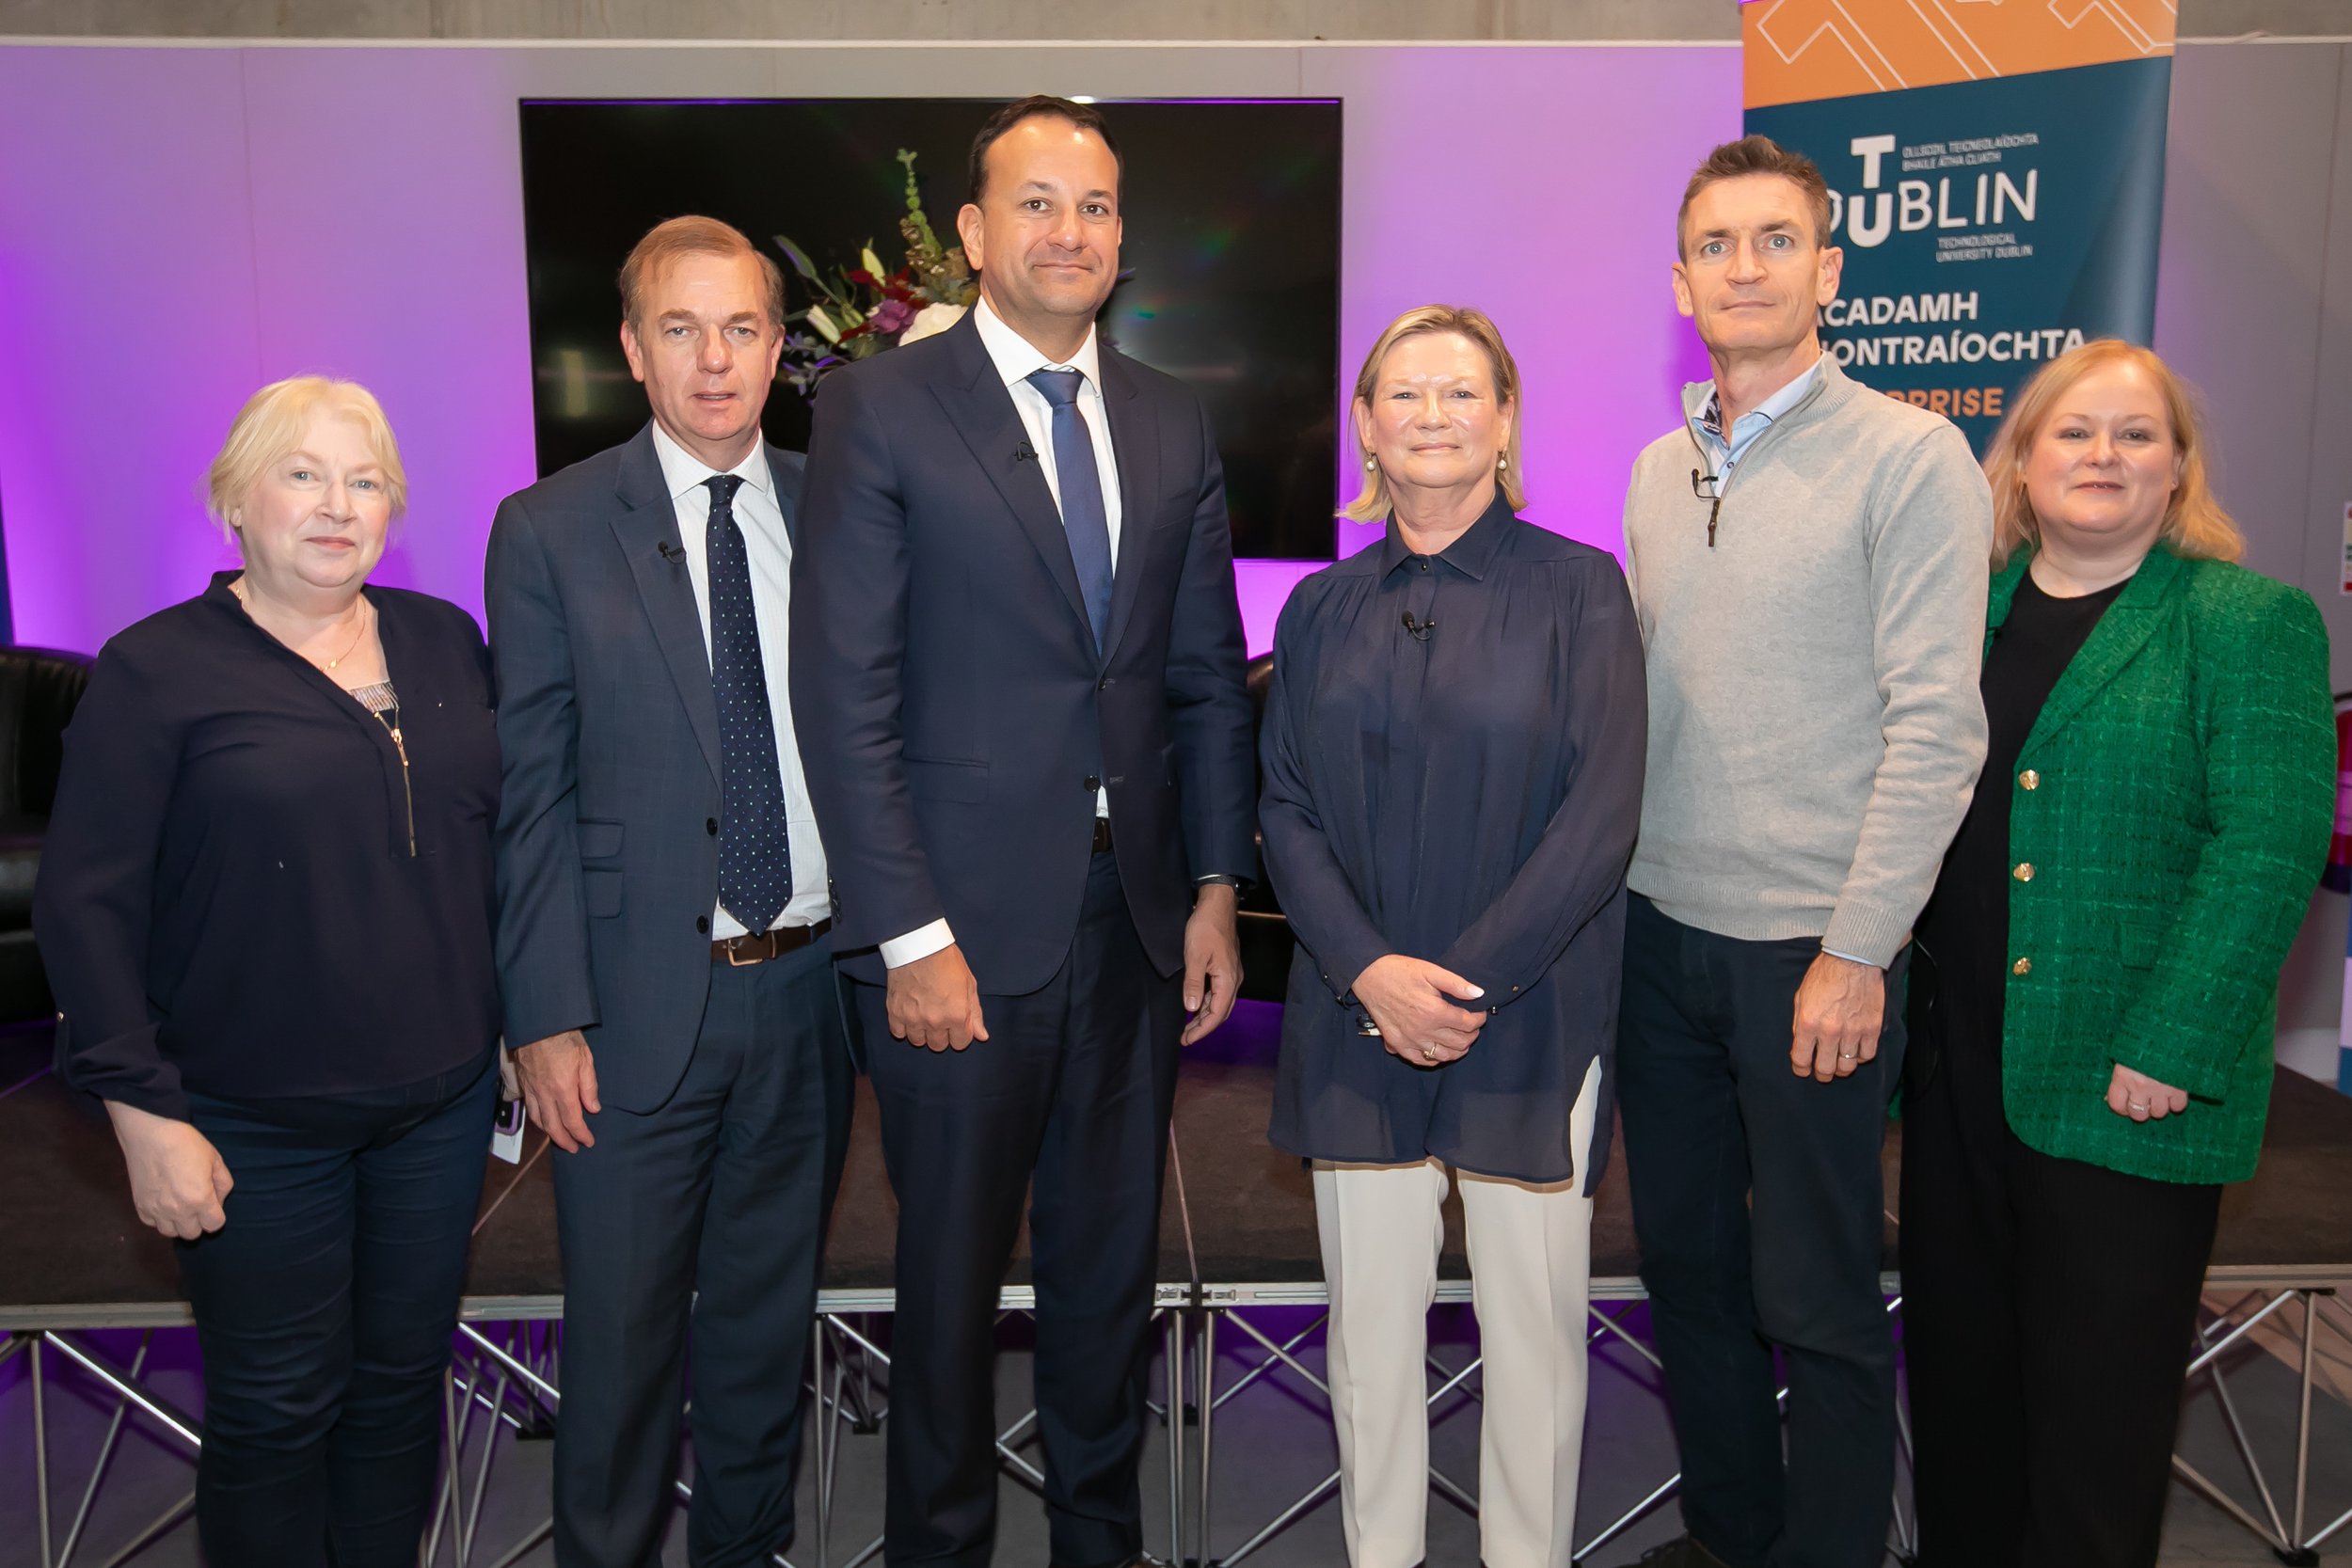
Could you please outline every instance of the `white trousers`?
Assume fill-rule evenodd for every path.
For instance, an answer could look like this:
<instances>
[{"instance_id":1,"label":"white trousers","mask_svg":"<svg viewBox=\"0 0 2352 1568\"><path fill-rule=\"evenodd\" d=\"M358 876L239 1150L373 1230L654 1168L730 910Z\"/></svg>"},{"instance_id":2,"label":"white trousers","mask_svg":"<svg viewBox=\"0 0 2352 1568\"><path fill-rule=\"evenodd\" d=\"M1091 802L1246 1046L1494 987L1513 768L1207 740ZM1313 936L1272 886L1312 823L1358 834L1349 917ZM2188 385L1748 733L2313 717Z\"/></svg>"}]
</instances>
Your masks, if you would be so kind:
<instances>
[{"instance_id":1,"label":"white trousers","mask_svg":"<svg viewBox=\"0 0 2352 1568\"><path fill-rule=\"evenodd\" d=\"M1586 1326L1592 1201L1579 1193L1593 1137L1600 1066L1593 1063L1573 1110L1571 1147L1581 1152L1576 1180L1538 1185L1462 1173L1458 1176L1484 1367L1479 1491L1481 1556L1486 1568L1569 1568L1587 1387ZM1321 1248L1330 1301L1326 1356L1340 1454L1342 1519L1353 1568L1409 1568L1422 1561L1429 1484L1425 1317L1434 1300L1448 1170L1435 1159L1406 1165L1314 1164L1313 1178Z\"/></svg>"}]
</instances>

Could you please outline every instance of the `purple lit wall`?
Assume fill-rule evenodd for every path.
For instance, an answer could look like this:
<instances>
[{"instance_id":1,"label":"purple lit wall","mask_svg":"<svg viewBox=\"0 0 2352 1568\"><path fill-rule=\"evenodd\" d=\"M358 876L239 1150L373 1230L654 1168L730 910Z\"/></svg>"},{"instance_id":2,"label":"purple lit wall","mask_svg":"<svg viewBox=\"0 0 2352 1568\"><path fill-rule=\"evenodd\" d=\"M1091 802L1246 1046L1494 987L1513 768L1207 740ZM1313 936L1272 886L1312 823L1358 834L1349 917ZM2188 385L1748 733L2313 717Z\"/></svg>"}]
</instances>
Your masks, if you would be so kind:
<instances>
[{"instance_id":1,"label":"purple lit wall","mask_svg":"<svg viewBox=\"0 0 2352 1568\"><path fill-rule=\"evenodd\" d=\"M0 480L17 637L88 650L129 622L190 594L231 555L200 515L198 479L238 404L262 381L312 370L357 377L380 394L400 435L411 482L411 515L380 579L441 594L479 612L482 545L497 499L532 479L516 106L519 97L1058 91L1120 96L1298 93L1346 100L1342 369L1348 374L1392 315L1433 299L1477 305L1496 315L1522 367L1532 517L1614 549L1624 476L1638 447L1673 422L1678 383L1705 373L1667 292L1673 213L1688 167L1740 125L1737 51L1707 48L1425 48L1038 51L856 50L0 46ZM1246 562L1236 573L1252 650L1267 647L1283 597L1311 564ZM1375 531L1341 528L1343 554ZM1353 495L1356 472L1343 467L1334 497Z\"/></svg>"}]
</instances>

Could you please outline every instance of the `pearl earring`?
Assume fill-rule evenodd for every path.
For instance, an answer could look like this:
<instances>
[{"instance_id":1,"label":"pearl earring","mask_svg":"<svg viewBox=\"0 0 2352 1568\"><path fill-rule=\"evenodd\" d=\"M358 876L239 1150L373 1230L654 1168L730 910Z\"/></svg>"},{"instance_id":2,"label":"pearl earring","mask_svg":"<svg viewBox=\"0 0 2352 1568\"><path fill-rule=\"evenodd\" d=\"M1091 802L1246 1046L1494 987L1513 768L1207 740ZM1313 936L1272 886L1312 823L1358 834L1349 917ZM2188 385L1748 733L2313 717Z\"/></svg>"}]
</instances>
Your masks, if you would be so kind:
<instances>
[{"instance_id":1,"label":"pearl earring","mask_svg":"<svg viewBox=\"0 0 2352 1568\"><path fill-rule=\"evenodd\" d=\"M1507 469L1509 464L1509 460L1506 453L1499 458L1498 466L1499 469Z\"/></svg>"},{"instance_id":2,"label":"pearl earring","mask_svg":"<svg viewBox=\"0 0 2352 1568\"><path fill-rule=\"evenodd\" d=\"M1367 455L1364 460L1364 467L1367 472L1375 470L1376 467L1376 461L1374 457Z\"/></svg>"}]
</instances>

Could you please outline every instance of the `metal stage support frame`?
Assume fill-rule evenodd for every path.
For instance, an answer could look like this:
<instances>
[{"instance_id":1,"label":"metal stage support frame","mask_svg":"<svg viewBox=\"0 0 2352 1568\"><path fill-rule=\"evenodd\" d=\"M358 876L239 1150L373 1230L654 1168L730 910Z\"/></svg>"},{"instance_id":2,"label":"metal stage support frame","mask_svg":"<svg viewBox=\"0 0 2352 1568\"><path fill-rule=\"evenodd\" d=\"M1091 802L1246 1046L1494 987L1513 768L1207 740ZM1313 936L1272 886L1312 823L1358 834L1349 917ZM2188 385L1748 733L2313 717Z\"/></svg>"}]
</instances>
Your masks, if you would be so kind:
<instances>
[{"instance_id":1,"label":"metal stage support frame","mask_svg":"<svg viewBox=\"0 0 2352 1568\"><path fill-rule=\"evenodd\" d=\"M201 1448L200 1423L140 1380L156 1332L193 1330L183 1303L160 1309L43 1314L56 1321L13 1325L0 1341L0 1368L21 1355L28 1363L37 1559L40 1568L68 1568L92 1560L77 1554L129 1420L136 1419L193 1462ZM552 1532L552 1517L495 1549L478 1532L501 1439L549 1434L560 1404L561 1297L469 1299L463 1308L443 1388L443 1462L420 1568L509 1568ZM800 1560L776 1553L773 1568L857 1568L880 1557L880 1536L844 1557L834 1540L833 1501L841 1429L872 1432L887 1415L876 1402L874 1372L889 1364L865 1321L893 1310L891 1291L821 1291L804 1391L812 1397L815 1519ZM93 1386L107 1425L69 1521L60 1525L50 1438L50 1405L59 1370ZM1189 1284L1160 1286L1152 1320L1162 1325L1168 1389L1181 1389L1190 1335ZM194 1510L192 1487L95 1568L121 1568ZM1035 1491L1044 1478L1015 1448L1036 1421L1033 1409L996 1438L1000 1469ZM1181 1524L1189 1458L1178 1403L1167 1470L1171 1532ZM138 1349L128 1368L118 1364L83 1338L101 1329L140 1329ZM1031 1313L1035 1293L1025 1286L1007 1288L1000 1296L1000 1320ZM675 1483L680 1503L691 1499L691 1482L682 1474ZM1171 1406L1166 1397L1146 1404L1164 1422Z\"/></svg>"},{"instance_id":2,"label":"metal stage support frame","mask_svg":"<svg viewBox=\"0 0 2352 1568\"><path fill-rule=\"evenodd\" d=\"M2210 1381L2233 1449L2262 1512L2259 1515L2178 1453L2172 1461L2177 1474L2293 1568L2317 1568L2319 1546L2352 1526L2352 1505L2324 1523L2317 1523L2310 1472L2316 1358L2321 1334L2331 1331L2352 1351L2352 1311L2339 1291L2352 1285L2352 1267L2285 1278L2258 1269L2228 1268L2208 1274L2207 1299L2237 1292L2239 1297L2224 1314L2206 1311L2188 1366L2192 1392L2201 1377ZM1253 1310L1328 1307L1327 1291L1318 1282L1207 1288L1198 1311L1200 1344L1193 1358L1209 1386L1200 1396L1195 1517L1188 1524L1183 1562L1194 1568L1232 1568L1338 1492L1336 1468L1226 1550L1218 1551L1214 1528L1215 1430L1217 1412L1249 1386L1280 1367L1328 1400L1328 1383L1299 1357L1300 1349L1323 1328L1328 1311L1279 1341L1251 1320ZM2290 1493L2277 1487L2231 1392L2223 1357L2265 1322L2283 1328L2296 1348L2298 1396ZM1620 1321L1645 1295L1637 1279L1595 1279L1587 1347L1613 1338L1656 1368L1657 1354ZM1583 1562L1665 1501L1679 1486L1679 1473L1665 1478L1575 1547L1574 1561ZM1219 1319L1250 1342L1257 1357L1221 1388L1215 1386ZM1899 1480L1889 1561L1908 1564L1915 1555L1916 1527ZM1430 1408L1459 1389L1477 1399L1470 1383L1480 1361L1451 1371L1431 1359ZM1432 1465L1432 1492L1475 1514L1475 1492ZM1470 1302L1469 1281L1446 1280L1437 1290L1438 1305ZM1911 1459L1908 1409L1899 1405L1899 1456L1906 1472ZM1899 1277L1890 1273L1882 1278L1890 1315L1900 1312Z\"/></svg>"},{"instance_id":3,"label":"metal stage support frame","mask_svg":"<svg viewBox=\"0 0 2352 1568\"><path fill-rule=\"evenodd\" d=\"M2319 1343L2331 1333L2352 1351L2352 1310L2338 1291L2352 1282L2352 1268L2321 1278L2281 1279L2234 1268L2208 1276L2208 1299L2235 1295L2227 1312L2206 1312L2188 1373L2208 1381L2253 1499L2249 1502L2176 1454L2176 1473L2288 1564L2316 1568L2319 1547L2352 1526L2352 1505L2322 1522L2310 1474ZM1336 1470L1241 1537L1220 1542L1214 1510L1218 1414L1252 1386L1282 1370L1327 1398L1327 1384L1300 1355L1324 1316L1278 1338L1257 1321L1269 1308L1328 1307L1321 1281L1289 1284L1161 1285L1154 1312L1163 1338L1162 1398L1150 1406L1167 1429L1168 1537L1151 1546L1183 1568L1234 1568L1338 1492ZM188 1324L183 1309L60 1314L50 1323L18 1323L0 1344L0 1366L22 1355L29 1370L38 1563L54 1568L92 1560L78 1554L127 1423L135 1420L193 1458L201 1442L198 1423L142 1381L154 1333ZM560 1403L560 1297L469 1299L444 1388L445 1458L422 1568L508 1568L549 1534L552 1520L497 1546L480 1535L484 1503L503 1443L548 1432ZM895 1306L888 1290L823 1292L810 1347L815 1512L800 1568L859 1568L878 1559L882 1541L839 1542L834 1497L844 1432L874 1432L887 1417L887 1354L872 1329ZM2297 1357L2298 1402L2290 1474L2277 1479L2233 1395L2225 1360L2265 1326L2288 1338ZM107 1423L87 1476L60 1477L51 1462L50 1409L60 1375L95 1386ZM1587 1345L1613 1339L1655 1366L1656 1354L1621 1321L1644 1296L1637 1279L1595 1280ZM1584 1562L1673 1495L1680 1477L1668 1476L1577 1546L1576 1560ZM1035 1492L1043 1476L1018 1449L1036 1421L1031 1410L997 1435L999 1467ZM96 1568L120 1568L193 1509L191 1489ZM1475 1401L1480 1361L1451 1370L1432 1360L1431 1405L1458 1393ZM88 1329L143 1330L131 1363L120 1366L83 1338ZM1436 1494L1474 1513L1475 1490L1433 1465L1429 1481ZM1219 1385L1217 1345L1227 1332L1252 1347L1243 1366ZM1892 1561L1907 1561L1916 1536L1899 1493ZM1033 1310L1033 1291L1022 1286L1004 1291L999 1308L1008 1319ZM1467 1303L1468 1281L1442 1281L1439 1305ZM61 1483L79 1489L70 1518L56 1506ZM1901 1306L1890 1275L1888 1311Z\"/></svg>"}]
</instances>

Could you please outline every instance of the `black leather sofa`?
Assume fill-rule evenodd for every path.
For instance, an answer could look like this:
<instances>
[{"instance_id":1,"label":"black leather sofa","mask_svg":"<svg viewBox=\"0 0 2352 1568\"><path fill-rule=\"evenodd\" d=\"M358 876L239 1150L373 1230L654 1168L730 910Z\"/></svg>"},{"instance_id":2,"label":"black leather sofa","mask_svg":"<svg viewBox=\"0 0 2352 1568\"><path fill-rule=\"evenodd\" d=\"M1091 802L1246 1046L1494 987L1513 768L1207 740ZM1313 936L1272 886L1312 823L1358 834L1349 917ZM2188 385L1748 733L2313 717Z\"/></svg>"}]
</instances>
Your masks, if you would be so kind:
<instances>
[{"instance_id":1,"label":"black leather sofa","mask_svg":"<svg viewBox=\"0 0 2352 1568\"><path fill-rule=\"evenodd\" d=\"M56 800L66 726L87 684L92 659L80 654L22 646L0 646L0 1024L47 1018L55 1010L31 928L31 905L43 835Z\"/></svg>"}]
</instances>

